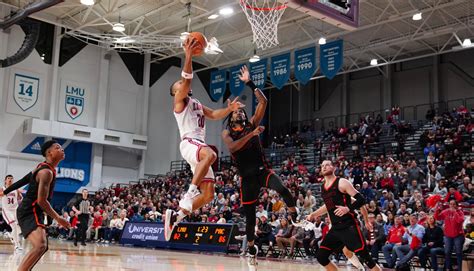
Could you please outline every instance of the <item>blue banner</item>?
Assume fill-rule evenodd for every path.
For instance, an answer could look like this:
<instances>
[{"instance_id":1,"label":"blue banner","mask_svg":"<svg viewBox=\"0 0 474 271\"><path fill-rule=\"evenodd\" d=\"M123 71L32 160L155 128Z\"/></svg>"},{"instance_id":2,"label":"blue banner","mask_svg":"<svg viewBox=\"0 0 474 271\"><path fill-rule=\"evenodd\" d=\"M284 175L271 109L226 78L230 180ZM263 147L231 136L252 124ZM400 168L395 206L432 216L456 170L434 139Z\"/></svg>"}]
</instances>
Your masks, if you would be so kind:
<instances>
[{"instance_id":1,"label":"blue banner","mask_svg":"<svg viewBox=\"0 0 474 271\"><path fill-rule=\"evenodd\" d=\"M226 70L219 70L211 72L210 81L210 95L213 100L217 102L223 95L226 89L226 74L227 74Z\"/></svg>"},{"instance_id":2,"label":"blue banner","mask_svg":"<svg viewBox=\"0 0 474 271\"><path fill-rule=\"evenodd\" d=\"M120 241L121 244L130 244L142 246L147 246L156 247L160 246L160 242L166 242L164 234L164 223L134 222L126 222L126 225L124 226Z\"/></svg>"},{"instance_id":3,"label":"blue banner","mask_svg":"<svg viewBox=\"0 0 474 271\"><path fill-rule=\"evenodd\" d=\"M240 96L240 95L243 90L245 86L244 82L239 79L240 71L240 70L243 65L238 65L229 69L230 74L229 76L229 80L230 92L235 96Z\"/></svg>"},{"instance_id":4,"label":"blue banner","mask_svg":"<svg viewBox=\"0 0 474 271\"><path fill-rule=\"evenodd\" d=\"M60 163L56 169L57 175L56 174L57 181L55 187L55 192L63 192L76 193L80 187L89 185L90 175L92 148L92 144L90 143L79 142L61 139L55 139L62 145L65 151L65 159ZM37 137L21 151L24 153L28 153L41 155L41 146L45 141L45 137Z\"/></svg>"},{"instance_id":5,"label":"blue banner","mask_svg":"<svg viewBox=\"0 0 474 271\"><path fill-rule=\"evenodd\" d=\"M334 78L337 74L341 68L343 63L343 40L337 40L320 46L320 64L321 72L330 80Z\"/></svg>"},{"instance_id":6,"label":"blue banner","mask_svg":"<svg viewBox=\"0 0 474 271\"><path fill-rule=\"evenodd\" d=\"M285 84L289 79L290 75L290 53L288 53L281 55L272 57L271 60L271 70L270 77L272 82L275 87L281 90Z\"/></svg>"},{"instance_id":7,"label":"blue banner","mask_svg":"<svg viewBox=\"0 0 474 271\"><path fill-rule=\"evenodd\" d=\"M306 85L314 74L316 70L316 47L307 48L295 51L295 64L294 62L295 70L294 68L295 77L302 85Z\"/></svg>"},{"instance_id":8,"label":"blue banner","mask_svg":"<svg viewBox=\"0 0 474 271\"><path fill-rule=\"evenodd\" d=\"M249 68L250 78L259 89L263 90L265 86L266 77L267 71L267 59L261 59L260 61L252 63L249 64ZM256 98L254 94L252 92L252 114L256 113L255 112L256 106Z\"/></svg>"}]
</instances>

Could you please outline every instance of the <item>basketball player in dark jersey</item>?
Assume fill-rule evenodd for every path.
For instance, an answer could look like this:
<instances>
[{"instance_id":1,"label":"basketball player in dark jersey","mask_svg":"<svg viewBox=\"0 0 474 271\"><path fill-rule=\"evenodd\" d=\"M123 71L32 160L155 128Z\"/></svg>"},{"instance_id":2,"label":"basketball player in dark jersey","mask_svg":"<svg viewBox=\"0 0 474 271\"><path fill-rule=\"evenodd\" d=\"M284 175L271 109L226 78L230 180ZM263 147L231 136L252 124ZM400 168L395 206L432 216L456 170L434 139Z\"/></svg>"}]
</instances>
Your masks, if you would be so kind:
<instances>
[{"instance_id":1,"label":"basketball player in dark jersey","mask_svg":"<svg viewBox=\"0 0 474 271\"><path fill-rule=\"evenodd\" d=\"M45 162L41 163L31 172L23 178L10 186L4 191L0 191L0 196L8 193L25 185L29 185L26 195L17 210L17 217L23 236L32 243L32 248L23 259L18 269L19 271L27 270L31 270L41 258L48 251L48 243L44 221L44 212L55 220L65 228L70 228L70 224L55 211L51 206L49 202L52 198L56 177L56 173L55 169L59 163L65 157L63 149L60 144L53 140L44 143L41 149L41 153L45 158Z\"/></svg>"},{"instance_id":2,"label":"basketball player in dark jersey","mask_svg":"<svg viewBox=\"0 0 474 271\"><path fill-rule=\"evenodd\" d=\"M345 246L349 250L354 252L360 260L366 264L372 270L381 270L371 257L367 248L357 220L355 210L363 208L366 202L364 197L356 190L348 180L334 176L334 167L331 161L325 160L321 165L321 172L324 177L324 182L321 191L321 195L324 201L324 205L308 216L308 220L322 215L328 213L332 224L331 228L321 243L316 256L318 262L328 270L337 270L336 265L329 260L331 253L339 250ZM368 221L368 217L364 217L368 229L371 230L372 226ZM362 212L363 216L367 216L367 212Z\"/></svg>"},{"instance_id":3,"label":"basketball player in dark jersey","mask_svg":"<svg viewBox=\"0 0 474 271\"><path fill-rule=\"evenodd\" d=\"M264 131L264 127L259 125L265 113L267 100L263 93L255 85L250 79L249 72L246 66L242 66L239 78L247 84L254 92L258 102L254 116L249 119L244 109L240 108L232 112L227 118L227 129L222 132L222 137L224 142L227 146L239 171L241 178L241 201L243 205L246 216L246 234L248 242L248 249L250 256L250 264L255 266L258 249L254 246L256 215L256 205L261 187L267 187L274 190L280 194L284 200L295 222L297 214L295 202L290 192L284 185L278 176L267 166L262 146L260 142L259 135Z\"/></svg>"}]
</instances>

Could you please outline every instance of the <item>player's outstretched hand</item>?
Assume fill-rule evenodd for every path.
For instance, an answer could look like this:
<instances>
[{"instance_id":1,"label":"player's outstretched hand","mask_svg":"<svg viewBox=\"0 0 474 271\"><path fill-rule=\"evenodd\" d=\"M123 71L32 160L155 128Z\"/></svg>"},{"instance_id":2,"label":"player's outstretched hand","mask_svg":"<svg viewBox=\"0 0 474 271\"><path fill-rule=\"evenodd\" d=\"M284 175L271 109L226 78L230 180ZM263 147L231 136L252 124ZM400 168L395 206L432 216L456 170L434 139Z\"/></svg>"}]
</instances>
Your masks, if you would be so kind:
<instances>
[{"instance_id":1,"label":"player's outstretched hand","mask_svg":"<svg viewBox=\"0 0 474 271\"><path fill-rule=\"evenodd\" d=\"M183 45L183 50L184 48L185 54L191 56L193 51L199 46L199 42L196 39L189 36L185 41Z\"/></svg>"},{"instance_id":2,"label":"player's outstretched hand","mask_svg":"<svg viewBox=\"0 0 474 271\"><path fill-rule=\"evenodd\" d=\"M257 126L254 130L254 132L253 130L254 135L259 136L265 129L265 127L263 126Z\"/></svg>"},{"instance_id":3,"label":"player's outstretched hand","mask_svg":"<svg viewBox=\"0 0 474 271\"><path fill-rule=\"evenodd\" d=\"M240 80L246 83L249 81L250 81L250 75L248 69L246 65L242 66L240 70L240 74L238 76Z\"/></svg>"},{"instance_id":4,"label":"player's outstretched hand","mask_svg":"<svg viewBox=\"0 0 474 271\"><path fill-rule=\"evenodd\" d=\"M346 214L350 211L348 207L344 206L335 206L337 207L335 211L334 210L335 215L339 216L340 217L341 217Z\"/></svg>"},{"instance_id":5,"label":"player's outstretched hand","mask_svg":"<svg viewBox=\"0 0 474 271\"><path fill-rule=\"evenodd\" d=\"M245 105L239 102L238 99L240 97L237 97L232 101L231 102L229 98L227 101L227 105L228 109L233 112L234 111L240 108L246 107L245 106Z\"/></svg>"},{"instance_id":6,"label":"player's outstretched hand","mask_svg":"<svg viewBox=\"0 0 474 271\"><path fill-rule=\"evenodd\" d=\"M62 217L61 217L57 219L58 224L65 228L70 229L71 227L70 223Z\"/></svg>"}]
</instances>

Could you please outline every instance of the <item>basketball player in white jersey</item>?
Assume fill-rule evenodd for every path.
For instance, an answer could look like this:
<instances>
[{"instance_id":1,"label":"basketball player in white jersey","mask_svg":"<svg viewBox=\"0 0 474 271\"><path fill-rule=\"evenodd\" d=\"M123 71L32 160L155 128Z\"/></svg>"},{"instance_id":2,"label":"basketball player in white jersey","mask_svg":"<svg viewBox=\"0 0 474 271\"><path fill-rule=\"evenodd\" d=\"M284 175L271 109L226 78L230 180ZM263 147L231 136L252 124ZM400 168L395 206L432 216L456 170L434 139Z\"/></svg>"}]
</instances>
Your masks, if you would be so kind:
<instances>
[{"instance_id":1,"label":"basketball player in white jersey","mask_svg":"<svg viewBox=\"0 0 474 271\"><path fill-rule=\"evenodd\" d=\"M172 84L170 88L170 95L174 97L174 113L178 126L181 140L180 147L180 151L184 159L190 164L193 175L192 182L187 192L179 203L180 209L178 212L169 209L166 211L165 226L165 234L166 240L169 240L173 229L186 215L210 202L214 199L214 174L211 166L217 158L216 154L205 142L205 119L217 120L225 118L228 114L244 106L235 98L231 103L229 99L227 108L213 110L203 105L196 99L191 98L192 93L191 84L193 76L192 67L192 51L201 45L194 38L188 38L183 45L185 53L185 62L181 75L181 79Z\"/></svg>"},{"instance_id":2,"label":"basketball player in white jersey","mask_svg":"<svg viewBox=\"0 0 474 271\"><path fill-rule=\"evenodd\" d=\"M5 221L9 224L12 229L11 235L10 237L15 247L15 252L21 252L22 250L19 236L21 232L17 219L17 215L16 214L19 203L22 199L21 193L17 190L15 190L1 198L2 202L2 214ZM13 175L7 175L4 181L5 185L2 190L4 190L10 186L13 182Z\"/></svg>"}]
</instances>

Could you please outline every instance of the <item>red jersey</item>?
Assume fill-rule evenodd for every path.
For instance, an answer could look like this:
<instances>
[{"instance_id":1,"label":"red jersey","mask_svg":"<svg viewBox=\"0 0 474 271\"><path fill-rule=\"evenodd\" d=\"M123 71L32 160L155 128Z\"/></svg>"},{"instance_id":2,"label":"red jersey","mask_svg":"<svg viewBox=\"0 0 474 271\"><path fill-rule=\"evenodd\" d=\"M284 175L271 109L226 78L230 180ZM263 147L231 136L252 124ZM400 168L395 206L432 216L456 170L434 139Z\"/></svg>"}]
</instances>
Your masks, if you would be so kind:
<instances>
[{"instance_id":1,"label":"red jersey","mask_svg":"<svg viewBox=\"0 0 474 271\"><path fill-rule=\"evenodd\" d=\"M398 243L402 243L404 234L406 229L405 228L403 225L399 225L398 227L394 226L391 228L390 229L388 233L388 239L387 237L388 242L394 244Z\"/></svg>"}]
</instances>

